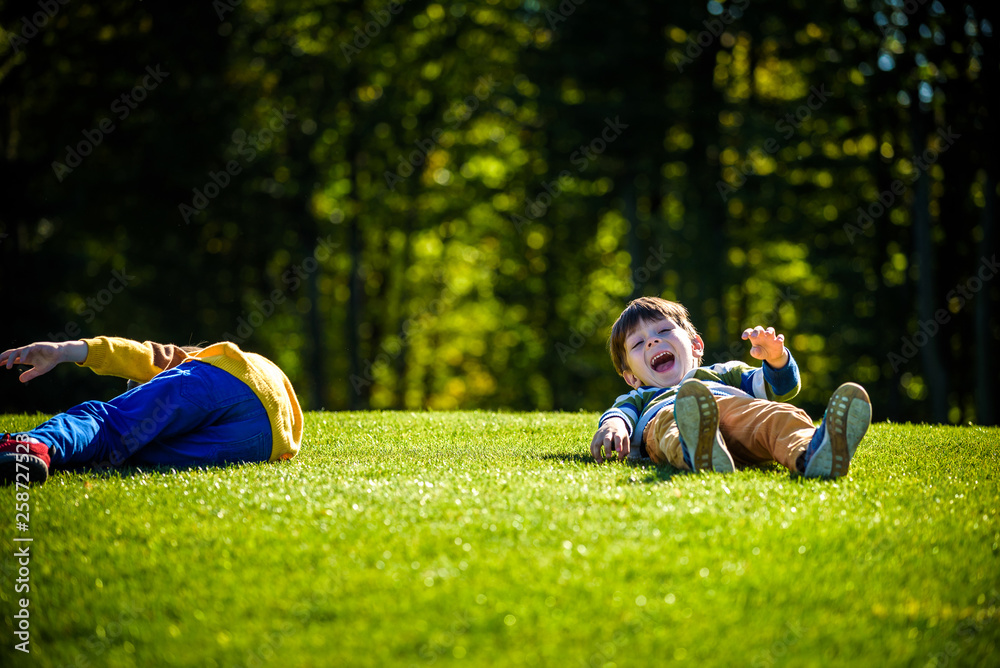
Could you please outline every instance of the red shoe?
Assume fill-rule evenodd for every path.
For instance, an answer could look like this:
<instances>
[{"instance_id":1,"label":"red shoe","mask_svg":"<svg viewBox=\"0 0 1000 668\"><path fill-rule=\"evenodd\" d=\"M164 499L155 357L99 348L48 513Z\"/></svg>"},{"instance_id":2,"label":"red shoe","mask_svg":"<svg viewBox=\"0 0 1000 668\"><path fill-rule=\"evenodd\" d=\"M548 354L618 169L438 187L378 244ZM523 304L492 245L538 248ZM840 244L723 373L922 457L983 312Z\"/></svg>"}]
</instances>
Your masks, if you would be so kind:
<instances>
[{"instance_id":1,"label":"red shoe","mask_svg":"<svg viewBox=\"0 0 1000 668\"><path fill-rule=\"evenodd\" d=\"M46 481L49 471L50 458L48 446L35 439L21 435L17 437L7 433L0 440L0 486L5 486L17 483L26 484L41 484Z\"/></svg>"}]
</instances>

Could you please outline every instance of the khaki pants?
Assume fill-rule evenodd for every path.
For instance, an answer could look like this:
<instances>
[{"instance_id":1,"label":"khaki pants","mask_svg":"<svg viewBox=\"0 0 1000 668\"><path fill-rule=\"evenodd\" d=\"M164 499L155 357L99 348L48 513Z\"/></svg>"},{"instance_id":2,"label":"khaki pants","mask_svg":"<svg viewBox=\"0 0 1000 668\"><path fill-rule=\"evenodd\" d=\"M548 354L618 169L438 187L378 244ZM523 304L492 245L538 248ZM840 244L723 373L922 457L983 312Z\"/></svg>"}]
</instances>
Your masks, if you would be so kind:
<instances>
[{"instance_id":1,"label":"khaki pants","mask_svg":"<svg viewBox=\"0 0 1000 668\"><path fill-rule=\"evenodd\" d=\"M716 397L720 416L720 431L728 449L738 467L750 466L772 461L776 461L790 470L796 471L796 460L806 449L815 431L814 423L806 412L787 403L732 396ZM645 432L647 453L655 464L668 463L679 469L690 470L684 461L678 428L674 420L673 407L663 408L650 422ZM663 434L658 443L654 441L653 433ZM656 424L662 421L668 421L666 425L656 429Z\"/></svg>"}]
</instances>

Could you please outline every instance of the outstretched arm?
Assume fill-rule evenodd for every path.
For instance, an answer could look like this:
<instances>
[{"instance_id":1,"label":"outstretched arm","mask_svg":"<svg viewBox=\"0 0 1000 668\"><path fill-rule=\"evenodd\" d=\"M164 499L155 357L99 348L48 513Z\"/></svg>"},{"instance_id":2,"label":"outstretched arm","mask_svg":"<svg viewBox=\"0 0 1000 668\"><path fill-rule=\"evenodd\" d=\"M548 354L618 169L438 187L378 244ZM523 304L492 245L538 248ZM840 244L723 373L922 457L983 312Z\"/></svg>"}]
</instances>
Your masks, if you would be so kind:
<instances>
[{"instance_id":1,"label":"outstretched arm","mask_svg":"<svg viewBox=\"0 0 1000 668\"><path fill-rule=\"evenodd\" d=\"M65 342L37 342L18 348L7 350L0 354L0 364L10 370L15 364L32 366L21 374L18 379L23 383L27 382L46 373L59 364L66 362L81 363L86 360L88 353L88 345L83 341L69 341Z\"/></svg>"},{"instance_id":2,"label":"outstretched arm","mask_svg":"<svg viewBox=\"0 0 1000 668\"><path fill-rule=\"evenodd\" d=\"M188 354L179 347L171 344L162 344L146 341L142 343L123 338L103 336L84 340L88 347L88 355L83 365L99 375L109 375L142 382L146 382L162 371L172 368L188 359Z\"/></svg>"}]
</instances>

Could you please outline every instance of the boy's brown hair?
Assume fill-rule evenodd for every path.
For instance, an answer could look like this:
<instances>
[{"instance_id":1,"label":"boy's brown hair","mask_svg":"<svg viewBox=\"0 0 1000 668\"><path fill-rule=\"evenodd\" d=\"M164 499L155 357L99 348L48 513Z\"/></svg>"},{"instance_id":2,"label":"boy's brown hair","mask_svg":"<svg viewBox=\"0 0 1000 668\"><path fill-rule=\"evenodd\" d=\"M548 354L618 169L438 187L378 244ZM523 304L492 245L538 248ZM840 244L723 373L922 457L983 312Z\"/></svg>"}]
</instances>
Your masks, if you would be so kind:
<instances>
[{"instance_id":1,"label":"boy's brown hair","mask_svg":"<svg viewBox=\"0 0 1000 668\"><path fill-rule=\"evenodd\" d=\"M682 304L657 297L640 297L629 303L614 323L608 343L609 351L616 370L620 376L628 369L625 342L628 337L639 325L641 321L653 322L662 318L668 319L684 330L693 338L699 334L691 322L688 311Z\"/></svg>"}]
</instances>

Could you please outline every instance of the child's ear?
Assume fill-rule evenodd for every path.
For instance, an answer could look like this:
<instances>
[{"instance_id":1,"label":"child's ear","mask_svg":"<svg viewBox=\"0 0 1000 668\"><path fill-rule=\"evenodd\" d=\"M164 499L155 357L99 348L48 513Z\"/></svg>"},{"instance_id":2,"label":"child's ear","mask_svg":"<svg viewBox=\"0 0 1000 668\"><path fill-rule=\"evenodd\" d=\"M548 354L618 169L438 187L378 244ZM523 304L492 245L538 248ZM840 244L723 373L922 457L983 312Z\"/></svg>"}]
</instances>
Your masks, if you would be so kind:
<instances>
[{"instance_id":1,"label":"child's ear","mask_svg":"<svg viewBox=\"0 0 1000 668\"><path fill-rule=\"evenodd\" d=\"M703 357L705 349L705 345L703 339L699 336L696 335L692 340L692 353L694 357L699 359Z\"/></svg>"},{"instance_id":2,"label":"child's ear","mask_svg":"<svg viewBox=\"0 0 1000 668\"><path fill-rule=\"evenodd\" d=\"M641 385L641 381L629 370L625 370L622 374L625 381L628 385L634 389L638 389Z\"/></svg>"}]
</instances>

